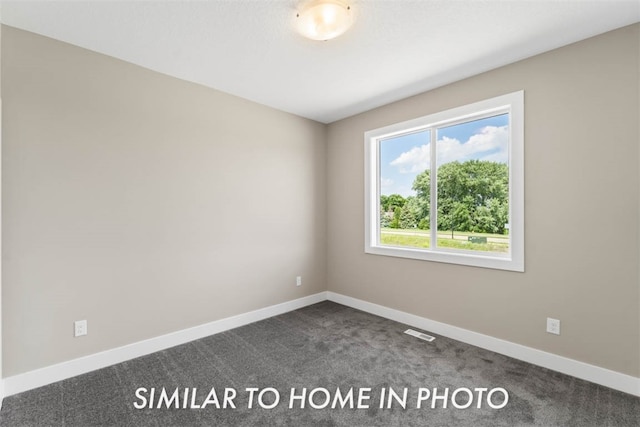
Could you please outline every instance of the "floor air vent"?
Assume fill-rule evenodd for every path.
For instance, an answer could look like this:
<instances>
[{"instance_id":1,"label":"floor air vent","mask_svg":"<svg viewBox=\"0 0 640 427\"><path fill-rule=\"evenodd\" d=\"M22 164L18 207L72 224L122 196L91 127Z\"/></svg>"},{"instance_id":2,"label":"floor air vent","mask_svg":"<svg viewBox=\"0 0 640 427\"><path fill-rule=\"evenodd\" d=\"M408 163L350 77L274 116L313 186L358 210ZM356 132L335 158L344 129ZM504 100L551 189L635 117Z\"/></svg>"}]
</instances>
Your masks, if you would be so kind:
<instances>
[{"instance_id":1,"label":"floor air vent","mask_svg":"<svg viewBox=\"0 0 640 427\"><path fill-rule=\"evenodd\" d=\"M411 329L406 329L405 333L418 338L429 342L434 341L435 337L416 331Z\"/></svg>"}]
</instances>

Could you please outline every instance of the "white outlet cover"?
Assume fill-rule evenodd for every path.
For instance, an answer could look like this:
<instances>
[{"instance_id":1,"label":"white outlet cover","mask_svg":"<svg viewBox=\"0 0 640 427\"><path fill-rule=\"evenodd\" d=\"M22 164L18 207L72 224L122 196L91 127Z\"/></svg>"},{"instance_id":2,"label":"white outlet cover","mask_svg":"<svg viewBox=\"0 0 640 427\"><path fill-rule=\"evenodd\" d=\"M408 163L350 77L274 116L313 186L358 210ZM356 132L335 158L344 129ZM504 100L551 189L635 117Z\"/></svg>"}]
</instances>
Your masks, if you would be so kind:
<instances>
[{"instance_id":1,"label":"white outlet cover","mask_svg":"<svg viewBox=\"0 0 640 427\"><path fill-rule=\"evenodd\" d=\"M81 320L79 321L75 321L74 324L74 336L77 337L87 335L88 332L87 327L87 321L85 320Z\"/></svg>"},{"instance_id":2,"label":"white outlet cover","mask_svg":"<svg viewBox=\"0 0 640 427\"><path fill-rule=\"evenodd\" d=\"M547 318L547 326L546 331L553 334L560 335L560 320L551 318Z\"/></svg>"}]
</instances>

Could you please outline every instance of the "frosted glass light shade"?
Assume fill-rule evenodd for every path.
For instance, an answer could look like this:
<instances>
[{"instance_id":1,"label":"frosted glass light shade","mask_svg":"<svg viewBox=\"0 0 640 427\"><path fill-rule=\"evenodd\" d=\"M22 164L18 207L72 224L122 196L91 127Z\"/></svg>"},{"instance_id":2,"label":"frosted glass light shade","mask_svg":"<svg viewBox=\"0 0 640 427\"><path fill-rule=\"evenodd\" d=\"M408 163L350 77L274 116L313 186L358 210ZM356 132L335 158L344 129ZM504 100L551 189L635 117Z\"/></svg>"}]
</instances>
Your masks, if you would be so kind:
<instances>
[{"instance_id":1,"label":"frosted glass light shade","mask_svg":"<svg viewBox=\"0 0 640 427\"><path fill-rule=\"evenodd\" d=\"M328 40L337 37L345 32L352 25L352 15L350 6L343 2L338 0L316 0L306 4L298 14L296 20L298 31L304 36L313 40Z\"/></svg>"}]
</instances>

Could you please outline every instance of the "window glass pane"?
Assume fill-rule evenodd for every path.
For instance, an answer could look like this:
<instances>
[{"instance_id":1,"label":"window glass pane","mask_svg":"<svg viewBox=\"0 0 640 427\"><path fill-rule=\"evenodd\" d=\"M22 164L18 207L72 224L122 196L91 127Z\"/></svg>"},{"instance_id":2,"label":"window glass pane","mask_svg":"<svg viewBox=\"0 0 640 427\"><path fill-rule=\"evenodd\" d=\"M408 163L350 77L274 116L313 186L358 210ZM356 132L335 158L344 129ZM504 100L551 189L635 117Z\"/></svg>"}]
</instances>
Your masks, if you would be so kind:
<instances>
[{"instance_id":1,"label":"window glass pane","mask_svg":"<svg viewBox=\"0 0 640 427\"><path fill-rule=\"evenodd\" d=\"M429 130L383 139L379 142L380 200L380 244L386 246L421 248L430 248L429 213L429 202L430 136Z\"/></svg>"},{"instance_id":2,"label":"window glass pane","mask_svg":"<svg viewBox=\"0 0 640 427\"><path fill-rule=\"evenodd\" d=\"M369 254L524 272L524 91L519 91L367 131L364 135L366 161L364 166L365 224L364 251Z\"/></svg>"},{"instance_id":3,"label":"window glass pane","mask_svg":"<svg viewBox=\"0 0 640 427\"><path fill-rule=\"evenodd\" d=\"M509 114L503 114L492 117L467 122L437 129L436 161L437 165L437 247L497 253L509 253L509 247L509 152Z\"/></svg>"}]
</instances>

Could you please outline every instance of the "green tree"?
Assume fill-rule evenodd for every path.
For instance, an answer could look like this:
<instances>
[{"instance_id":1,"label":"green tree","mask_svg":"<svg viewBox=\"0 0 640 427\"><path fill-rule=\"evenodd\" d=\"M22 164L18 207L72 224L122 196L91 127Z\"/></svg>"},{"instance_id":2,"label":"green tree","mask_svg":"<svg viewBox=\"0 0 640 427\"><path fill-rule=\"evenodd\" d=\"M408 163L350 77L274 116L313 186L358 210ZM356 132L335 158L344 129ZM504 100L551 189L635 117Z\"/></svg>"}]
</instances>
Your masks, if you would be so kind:
<instances>
[{"instance_id":1,"label":"green tree","mask_svg":"<svg viewBox=\"0 0 640 427\"><path fill-rule=\"evenodd\" d=\"M400 218L402 210L402 208L398 207L396 207L394 211L393 219L392 219L390 224L389 225L390 228L394 228L395 229L400 228Z\"/></svg>"},{"instance_id":2,"label":"green tree","mask_svg":"<svg viewBox=\"0 0 640 427\"><path fill-rule=\"evenodd\" d=\"M389 205L388 198L390 196L386 195L382 195L381 193L380 198L380 208L382 212L387 212L388 208L388 203Z\"/></svg>"},{"instance_id":3,"label":"green tree","mask_svg":"<svg viewBox=\"0 0 640 427\"><path fill-rule=\"evenodd\" d=\"M416 219L424 225L426 224L426 227L419 227L425 229L429 229L430 197L430 172L428 169L416 176L412 187L416 192L415 203L417 207L416 215Z\"/></svg>"},{"instance_id":4,"label":"green tree","mask_svg":"<svg viewBox=\"0 0 640 427\"><path fill-rule=\"evenodd\" d=\"M393 194L389 195L380 195L380 202L382 209L386 212L390 212L394 211L396 207L401 208L405 206L406 200L404 197L398 194Z\"/></svg>"},{"instance_id":5,"label":"green tree","mask_svg":"<svg viewBox=\"0 0 640 427\"><path fill-rule=\"evenodd\" d=\"M470 160L462 163L455 161L439 166L437 174L437 186L438 208L437 225L439 230L451 230L496 233L505 234L505 225L508 221L508 166L502 163L474 160ZM430 197L430 170L425 170L414 179L413 188L416 192L422 210L417 218L419 222L428 216ZM426 215L422 215L426 208Z\"/></svg>"},{"instance_id":6,"label":"green tree","mask_svg":"<svg viewBox=\"0 0 640 427\"><path fill-rule=\"evenodd\" d=\"M414 213L411 208L411 203L406 203L401 210L399 220L399 227L402 229L411 229L417 227L417 221Z\"/></svg>"},{"instance_id":7,"label":"green tree","mask_svg":"<svg viewBox=\"0 0 640 427\"><path fill-rule=\"evenodd\" d=\"M391 221L389 217L386 213L382 208L382 205L380 208L380 227L383 228L389 227Z\"/></svg>"}]
</instances>

